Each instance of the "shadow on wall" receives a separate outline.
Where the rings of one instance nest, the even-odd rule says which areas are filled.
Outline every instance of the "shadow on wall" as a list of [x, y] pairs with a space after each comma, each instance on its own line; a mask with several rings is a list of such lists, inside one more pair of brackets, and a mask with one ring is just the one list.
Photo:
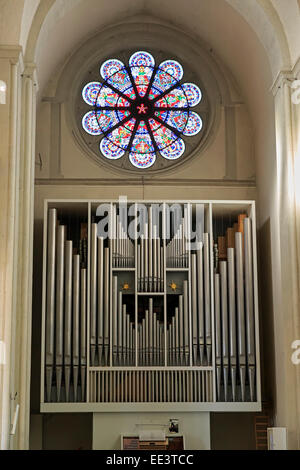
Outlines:
[[92, 450], [92, 414], [86, 413], [78, 413], [74, 414], [70, 413], [53, 414], [35, 415], [39, 417], [39, 420], [31, 419], [30, 449], [35, 450]]
[[211, 450], [255, 450], [255, 432], [254, 421], [255, 413], [211, 413]]
[[261, 364], [262, 368], [261, 372], [262, 380], [262, 400], [272, 403], [276, 403], [276, 380], [275, 376], [274, 333], [273, 302], [272, 267], [271, 240], [270, 220], [269, 218], [259, 230], [258, 237], [258, 269], [260, 309], [260, 336], [261, 358]]

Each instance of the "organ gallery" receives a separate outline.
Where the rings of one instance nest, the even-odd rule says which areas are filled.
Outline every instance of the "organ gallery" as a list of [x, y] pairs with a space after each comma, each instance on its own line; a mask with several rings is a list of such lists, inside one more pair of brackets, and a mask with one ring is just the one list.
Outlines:
[[[0, 450], [113, 450], [115, 461], [139, 465], [137, 460], [119, 458], [123, 451], [162, 451], [163, 456], [197, 450], [298, 450], [300, 433], [299, 352], [300, 337], [299, 254], [300, 62], [300, 0], [128, 0], [0, 0]], [[152, 462], [169, 464], [165, 459]]]

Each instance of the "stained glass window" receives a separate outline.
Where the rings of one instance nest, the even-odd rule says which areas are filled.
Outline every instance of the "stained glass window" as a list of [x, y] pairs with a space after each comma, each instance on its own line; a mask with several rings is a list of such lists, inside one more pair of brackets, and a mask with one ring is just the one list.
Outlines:
[[100, 136], [99, 149], [103, 156], [109, 159], [114, 160], [121, 158], [127, 153], [129, 160], [135, 167], [143, 169], [151, 167], [155, 162], [158, 154], [169, 160], [174, 160], [182, 157], [186, 149], [184, 138], [198, 134], [202, 128], [202, 119], [196, 112], [191, 109], [201, 103], [202, 93], [198, 86], [192, 83], [182, 83], [184, 73], [182, 65], [174, 60], [167, 60], [156, 66], [154, 57], [150, 53], [143, 51], [138, 51], [132, 55], [126, 65], [118, 59], [108, 59], [100, 66], [100, 80], [88, 83], [82, 90], [83, 100], [92, 108], [82, 117], [82, 125], [84, 130], [91, 135]]

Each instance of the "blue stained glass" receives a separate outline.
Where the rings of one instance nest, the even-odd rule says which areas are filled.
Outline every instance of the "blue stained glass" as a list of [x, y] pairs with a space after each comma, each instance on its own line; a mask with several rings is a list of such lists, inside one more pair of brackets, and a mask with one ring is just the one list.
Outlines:
[[[118, 101], [119, 99], [119, 95], [113, 91], [112, 90], [112, 89], [107, 86], [102, 86], [102, 87], [99, 93], [96, 104], [99, 107], [107, 107], [105, 106], [113, 107], [117, 106]], [[130, 104], [127, 100], [127, 105], [129, 106]]]
[[155, 77], [153, 81], [153, 85], [151, 89], [151, 92], [156, 96], [166, 91], [177, 83], [177, 80], [175, 79], [169, 74], [163, 71], [158, 69], [156, 73]]
[[182, 67], [177, 61], [173, 60], [166, 60], [159, 65], [159, 68], [165, 72], [166, 72], [172, 76], [175, 80], [175, 81], [179, 81], [182, 79], [183, 75], [183, 69]]
[[98, 136], [105, 133], [100, 143], [100, 150], [103, 156], [109, 159], [119, 159], [128, 151], [129, 160], [135, 167], [143, 169], [149, 168], [155, 164], [157, 149], [163, 158], [174, 160], [181, 157], [185, 151], [185, 141], [177, 135], [191, 136], [196, 135], [202, 128], [201, 116], [189, 109], [201, 102], [202, 94], [198, 86], [192, 83], [180, 83], [183, 76], [183, 68], [176, 60], [165, 60], [156, 69], [154, 57], [149, 53], [144, 51], [138, 51], [130, 56], [128, 68], [119, 59], [110, 59], [104, 62], [99, 70], [104, 81], [103, 85], [99, 82], [90, 82], [82, 89], [82, 97], [86, 104], [95, 107], [82, 117], [82, 128], [91, 135]]
[[154, 67], [155, 65], [155, 61], [153, 57], [150, 53], [143, 51], [138, 51], [131, 56], [129, 60], [129, 65], [130, 67], [137, 66], [143, 66]]
[[189, 107], [193, 107], [199, 104], [202, 98], [202, 94], [200, 88], [194, 84], [192, 83], [185, 83], [181, 86], [184, 91], [188, 100]]
[[170, 112], [164, 111], [155, 111], [155, 116], [159, 117], [162, 121], [163, 120], [169, 125], [181, 132], [183, 131], [187, 123], [188, 119], [188, 112], [186, 112], [178, 110], [179, 111], [168, 111]]
[[[129, 143], [132, 132], [127, 128], [129, 127], [121, 126], [112, 131], [107, 137], [110, 140], [116, 145], [120, 147], [125, 150], [126, 150], [127, 147]], [[133, 117], [132, 121], [134, 124], [135, 120]]]
[[118, 71], [124, 68], [124, 64], [120, 61], [116, 59], [109, 59], [103, 63], [100, 69], [100, 74], [104, 80], [106, 80]]
[[[188, 107], [188, 103], [185, 94], [181, 88], [175, 88], [169, 93], [165, 95], [162, 99], [165, 103], [166, 102], [168, 107], [179, 108]], [[159, 99], [156, 103], [156, 106], [160, 101]]]
[[186, 136], [192, 136], [198, 134], [202, 128], [202, 120], [198, 114], [194, 112], [190, 112], [187, 124], [183, 133]]
[[[127, 89], [122, 92], [125, 95], [132, 100], [135, 100], [136, 98], [136, 96], [133, 86], [129, 86]], [[121, 96], [120, 100], [122, 98]], [[117, 105], [120, 106], [120, 104]]]
[[82, 96], [84, 100], [88, 105], [93, 106], [95, 105], [97, 97], [101, 87], [101, 83], [99, 82], [91, 82], [84, 86], [82, 93]]
[[[99, 125], [103, 132], [105, 132], [120, 122], [119, 121], [116, 111], [101, 110], [103, 111], [97, 111], [97, 120]], [[127, 115], [131, 114], [127, 110]]]
[[153, 153], [154, 149], [152, 141], [147, 129], [146, 125], [144, 121], [141, 121], [138, 127], [134, 138], [132, 144], [131, 149], [132, 153], [140, 154]]
[[107, 83], [111, 85], [118, 90], [122, 92], [126, 92], [124, 91], [131, 87], [131, 82], [130, 77], [126, 69], [124, 68], [115, 73], [109, 78], [107, 79]]
[[153, 72], [153, 68], [149, 67], [141, 66], [137, 67], [131, 67], [131, 72], [136, 85], [137, 85], [138, 90], [141, 97], [145, 96], [146, 92], [152, 76]]
[[111, 159], [118, 159], [122, 157], [125, 153], [125, 151], [119, 147], [113, 144], [110, 140], [105, 137], [101, 140], [100, 144], [100, 148], [101, 152], [106, 158]]
[[129, 155], [129, 159], [130, 161], [135, 167], [143, 169], [144, 168], [148, 168], [152, 166], [155, 163], [156, 157], [155, 153], [139, 154], [141, 153], [132, 153], [132, 151]]
[[101, 129], [97, 120], [96, 112], [94, 111], [90, 111], [84, 115], [82, 121], [82, 125], [85, 131], [91, 135], [100, 135], [101, 133]]
[[117, 114], [119, 121], [123, 121], [124, 119], [130, 115], [130, 111], [124, 110], [119, 110], [118, 109]]
[[[159, 128], [162, 124], [157, 121], [154, 119], [150, 118], [149, 121], [150, 129], [153, 131]], [[169, 111], [164, 112], [167, 114], [168, 112]]]
[[169, 129], [164, 126], [160, 126], [157, 130], [153, 131], [153, 135], [157, 145], [158, 149], [161, 150], [170, 145], [177, 139], [177, 136]]
[[183, 140], [184, 139], [179, 138], [178, 139], [171, 144], [171, 145], [160, 151], [160, 154], [165, 158], [169, 160], [174, 160], [180, 158], [183, 154], [185, 150], [185, 144]]

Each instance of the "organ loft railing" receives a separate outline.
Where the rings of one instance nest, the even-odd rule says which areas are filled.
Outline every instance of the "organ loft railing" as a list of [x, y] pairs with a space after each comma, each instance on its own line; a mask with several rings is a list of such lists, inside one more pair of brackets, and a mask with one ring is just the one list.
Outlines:
[[202, 410], [256, 411], [260, 409], [260, 382], [256, 251], [255, 204], [250, 201], [121, 201], [45, 201], [44, 226], [42, 360], [41, 411], [71, 410], [142, 410], [155, 404], [161, 409]]

